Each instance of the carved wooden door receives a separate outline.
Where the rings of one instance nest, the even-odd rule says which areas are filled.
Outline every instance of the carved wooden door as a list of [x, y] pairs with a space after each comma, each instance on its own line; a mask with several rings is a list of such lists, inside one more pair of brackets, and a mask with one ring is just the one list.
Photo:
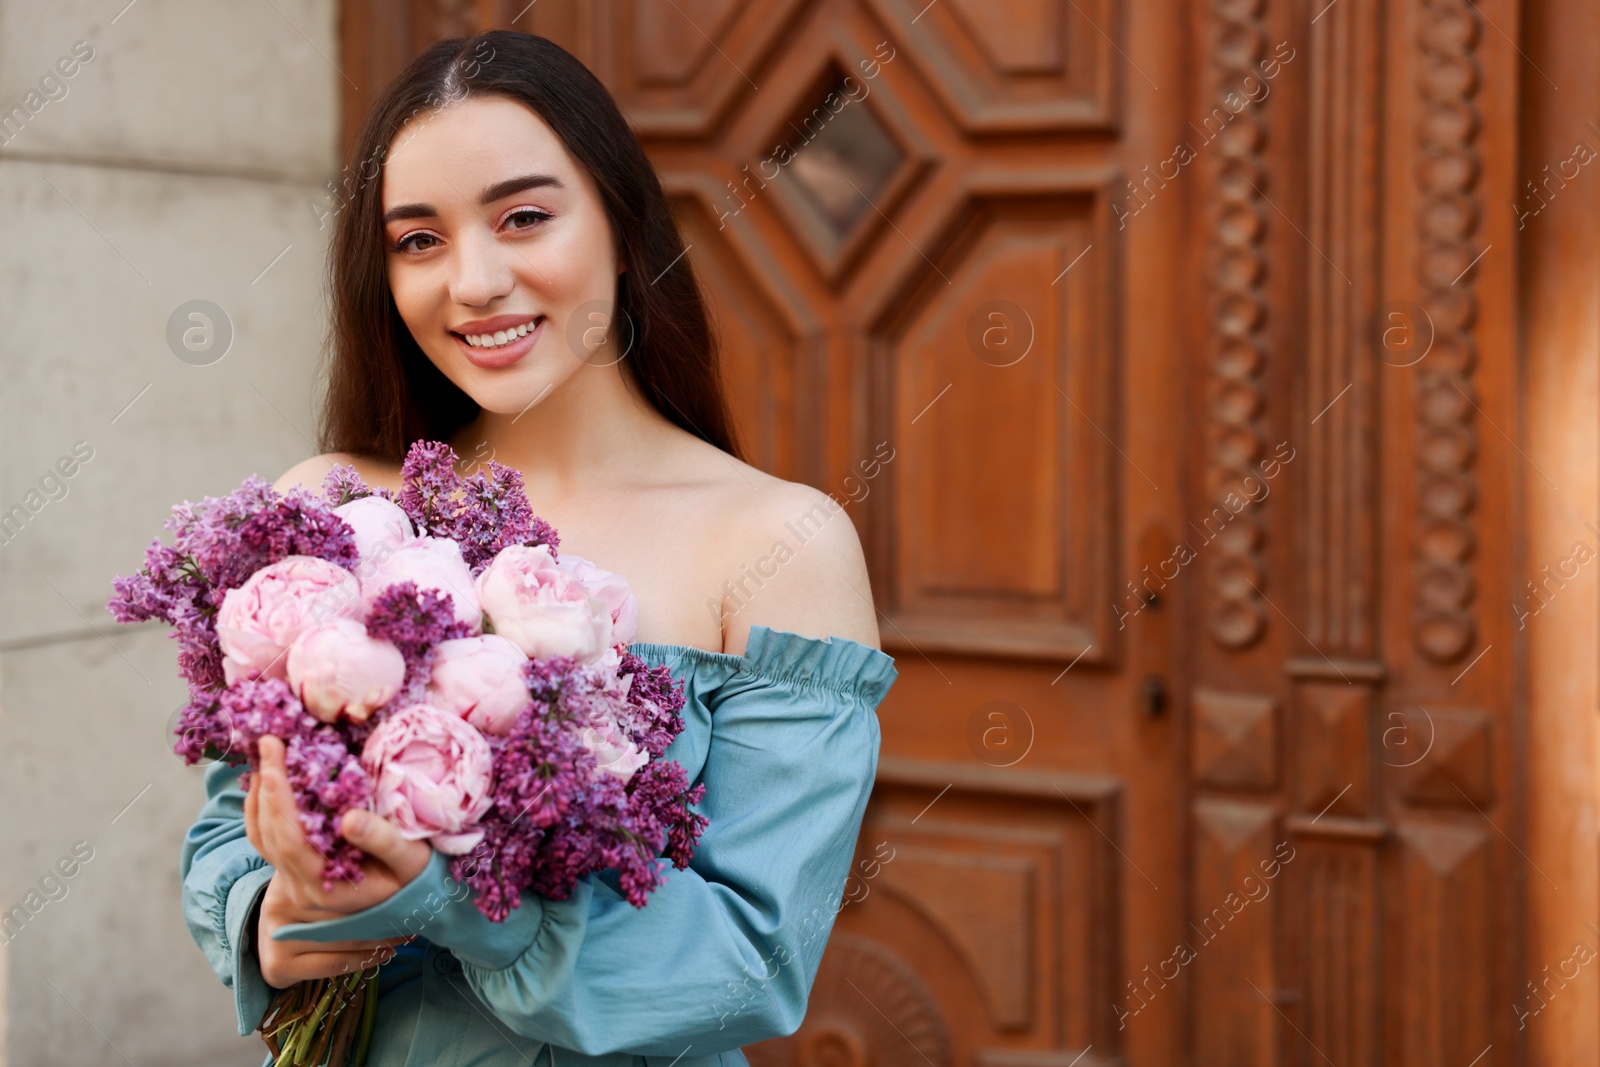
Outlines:
[[546, 35], [580, 56], [611, 88], [656, 161], [718, 318], [741, 431], [759, 466], [834, 494], [864, 535], [884, 643], [901, 675], [881, 714], [883, 757], [854, 868], [804, 1024], [796, 1034], [747, 1049], [756, 1067], [1045, 1067], [1518, 1062], [1514, 972], [1521, 939], [1509, 618], [1481, 606], [1511, 592], [1511, 438], [1482, 432], [1515, 420], [1509, 267], [1510, 215], [1487, 215], [1490, 194], [1511, 202], [1512, 110], [1482, 86], [1513, 80], [1515, 3], [1453, 0], [599, 0], [345, 1], [346, 140], [370, 91], [433, 39], [503, 26]]
[[[845, 0], [805, 3], [675, 2], [596, 7], [595, 64], [641, 133], [670, 191], [695, 266], [714, 298], [742, 428], [764, 469], [823, 488], [847, 506], [867, 546], [882, 639], [901, 675], [881, 714], [883, 752], [858, 854], [804, 1023], [795, 1035], [746, 1050], [757, 1067], [855, 1067], [1107, 1063], [1137, 1045], [1147, 1063], [1175, 1061], [1185, 1000], [1176, 987], [1120, 1010], [1134, 965], [1166, 956], [1182, 928], [1184, 845], [1168, 600], [1131, 591], [1175, 526], [1179, 486], [1176, 287], [1181, 199], [1131, 225], [1118, 220], [1119, 176], [1158, 146], [1154, 130], [1175, 120], [1176, 91], [1161, 99], [1117, 54], [1121, 14], [1104, 0], [1011, 3]], [[1163, 79], [1175, 70], [1153, 33], [1141, 58]]]

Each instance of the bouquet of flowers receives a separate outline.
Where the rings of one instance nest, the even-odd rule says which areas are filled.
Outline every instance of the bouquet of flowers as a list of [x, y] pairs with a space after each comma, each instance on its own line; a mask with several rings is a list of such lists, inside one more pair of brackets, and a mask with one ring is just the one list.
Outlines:
[[[624, 895], [638, 908], [664, 877], [665, 864], [686, 867], [707, 821], [692, 808], [704, 794], [664, 752], [682, 728], [682, 684], [625, 650], [636, 633], [637, 603], [624, 580], [572, 554], [558, 555], [556, 530], [532, 514], [518, 472], [496, 462], [467, 478], [456, 472], [456, 454], [444, 443], [419, 441], [408, 451], [399, 492], [367, 486], [351, 466], [331, 470], [318, 494], [297, 486], [282, 494], [256, 475], [224, 497], [177, 505], [166, 525], [175, 543], [152, 542], [139, 573], [116, 579], [108, 607], [119, 623], [160, 619], [171, 625], [190, 699], [179, 715], [175, 751], [189, 763], [219, 759], [256, 769], [262, 736], [279, 737], [305, 837], [325, 856], [324, 882], [360, 881], [362, 852], [337, 833], [343, 811], [373, 811], [451, 858], [451, 875], [474, 890], [474, 903], [489, 921], [504, 921], [526, 888], [556, 901], [568, 898], [578, 877], [614, 867]], [[373, 1020], [375, 971], [302, 983], [278, 996], [261, 1027], [279, 1063], [344, 1063], [353, 1044], [360, 1063]]]

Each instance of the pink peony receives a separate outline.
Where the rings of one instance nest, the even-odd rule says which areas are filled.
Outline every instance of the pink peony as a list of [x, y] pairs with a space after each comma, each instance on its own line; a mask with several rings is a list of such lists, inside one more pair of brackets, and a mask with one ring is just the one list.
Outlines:
[[444, 641], [436, 645], [432, 671], [424, 699], [442, 710], [459, 715], [486, 734], [503, 736], [509, 733], [515, 719], [530, 703], [530, 691], [523, 671], [529, 659], [518, 647], [497, 633]]
[[613, 623], [610, 644], [628, 644], [633, 642], [637, 634], [638, 608], [637, 601], [627, 581], [619, 575], [599, 568], [588, 560], [568, 552], [560, 555], [559, 564], [585, 585], [591, 595], [600, 600], [608, 607]]
[[404, 679], [406, 665], [400, 650], [388, 641], [369, 636], [365, 627], [354, 619], [340, 618], [306, 630], [288, 647], [287, 678], [292, 689], [312, 715], [324, 722], [334, 722], [342, 714], [354, 721], [365, 721], [375, 709], [389, 702], [398, 693]]
[[308, 628], [340, 616], [351, 617], [360, 609], [360, 586], [354, 575], [340, 566], [315, 557], [292, 555], [258, 570], [243, 583], [225, 594], [216, 619], [217, 637], [224, 656], [222, 664], [225, 680], [230, 685], [241, 678], [286, 678], [285, 655], [290, 645]]
[[508, 639], [530, 658], [540, 659], [568, 655], [581, 662], [592, 660], [612, 643], [612, 616], [609, 607], [590, 593], [586, 585], [554, 560], [548, 546], [511, 545], [501, 550], [478, 577], [478, 595], [496, 633]]
[[598, 727], [586, 726], [579, 732], [579, 740], [596, 758], [599, 772], [611, 774], [626, 782], [649, 760], [649, 753], [637, 747], [615, 723], [607, 720]]
[[468, 624], [474, 634], [482, 631], [482, 612], [471, 572], [464, 561], [458, 543], [446, 538], [417, 537], [404, 542], [385, 559], [376, 563], [372, 575], [362, 581], [362, 600], [364, 609], [370, 608], [377, 595], [390, 586], [407, 581], [413, 581], [419, 590], [432, 589], [451, 598], [456, 618]]
[[457, 716], [424, 703], [401, 708], [372, 730], [362, 750], [361, 763], [373, 780], [374, 811], [397, 824], [403, 837], [412, 840], [429, 839], [436, 850], [453, 856], [468, 853], [484, 838], [476, 823], [491, 807], [492, 755], [489, 743], [475, 728]]
[[379, 496], [366, 496], [357, 498], [333, 509], [333, 513], [351, 526], [361, 565], [358, 572], [363, 579], [367, 577], [403, 544], [416, 536], [410, 517], [397, 505]]

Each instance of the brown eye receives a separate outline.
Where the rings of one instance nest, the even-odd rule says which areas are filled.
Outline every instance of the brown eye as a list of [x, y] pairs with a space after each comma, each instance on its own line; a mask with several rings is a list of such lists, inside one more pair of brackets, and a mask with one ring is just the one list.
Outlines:
[[[540, 222], [546, 221], [553, 217], [549, 213], [536, 209], [520, 209], [507, 216], [506, 225], [512, 229], [528, 229]], [[514, 221], [519, 219], [526, 220], [525, 225], [512, 225]]]
[[424, 248], [416, 248], [411, 243], [415, 241], [424, 240], [432, 241], [437, 240], [430, 235], [423, 233], [412, 233], [403, 238], [392, 247], [395, 252], [403, 252], [414, 249], [418, 251], [427, 250]]

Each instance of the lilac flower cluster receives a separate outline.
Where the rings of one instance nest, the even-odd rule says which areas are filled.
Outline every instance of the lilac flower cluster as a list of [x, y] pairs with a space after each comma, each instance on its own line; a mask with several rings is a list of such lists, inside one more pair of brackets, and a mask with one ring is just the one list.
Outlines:
[[[283, 495], [256, 475], [226, 496], [177, 505], [165, 525], [175, 536], [171, 547], [155, 539], [139, 573], [115, 577], [108, 608], [120, 623], [158, 619], [170, 623], [191, 698], [179, 715], [174, 751], [190, 764], [209, 759], [247, 764], [241, 788], [259, 766], [261, 737], [282, 738], [300, 826], [325, 859], [324, 882], [360, 881], [363, 854], [337, 833], [344, 810], [374, 810], [377, 771], [362, 758], [369, 737], [402, 710], [415, 717], [438, 692], [429, 688], [439, 644], [472, 636], [478, 627], [459, 618], [450, 595], [405, 579], [368, 591], [355, 638], [391, 644], [405, 664], [404, 678], [393, 698], [358, 718], [265, 668], [242, 678], [232, 657], [226, 677], [217, 619], [227, 593], [292, 556], [310, 556], [356, 573], [363, 561], [356, 530], [333, 510], [360, 498], [375, 495], [404, 511], [421, 537], [454, 539], [472, 575], [479, 576], [504, 548], [547, 545], [553, 558], [558, 534], [530, 510], [518, 471], [497, 463], [468, 478], [456, 473], [456, 455], [445, 443], [421, 441], [408, 451], [399, 492], [367, 486], [353, 467], [334, 467], [317, 495], [296, 487]], [[617, 643], [597, 659], [531, 655], [522, 668], [530, 701], [505, 733], [483, 738], [492, 756], [492, 802], [476, 826], [485, 836], [472, 852], [452, 858], [453, 875], [477, 890], [476, 906], [491, 920], [501, 921], [517, 906], [523, 889], [564, 900], [582, 876], [613, 869], [628, 900], [639, 908], [663, 879], [666, 864], [686, 867], [707, 821], [693, 809], [705, 794], [665, 752], [682, 728], [683, 689], [666, 667], [652, 667]], [[594, 745], [620, 746], [634, 755], [621, 774], [598, 765]]]
[[413, 581], [403, 581], [387, 588], [375, 598], [366, 616], [366, 625], [369, 635], [387, 640], [399, 649], [406, 662], [406, 674], [400, 692], [389, 704], [375, 712], [368, 724], [375, 726], [390, 712], [420, 701], [430, 677], [434, 648], [442, 641], [469, 636], [470, 628], [456, 617], [449, 596], [430, 589], [419, 590]]
[[[361, 851], [338, 836], [338, 817], [348, 808], [368, 808], [372, 782], [351, 745], [353, 730], [362, 724], [327, 725], [308, 714], [283, 679], [244, 679], [220, 691], [193, 699], [180, 713], [176, 751], [188, 764], [210, 758], [246, 763], [252, 769], [259, 765], [259, 740], [268, 735], [280, 738], [286, 745], [285, 763], [291, 788], [296, 797], [298, 821], [309, 843], [325, 857], [324, 884], [329, 889], [341, 878], [357, 883], [361, 877]], [[240, 775], [239, 788], [249, 790], [251, 769]]]
[[618, 776], [597, 773], [595, 756], [577, 741], [577, 727], [592, 719], [593, 672], [564, 657], [530, 662], [526, 670], [534, 703], [522, 713], [510, 735], [489, 739], [494, 753], [495, 801], [481, 823], [486, 837], [473, 852], [451, 860], [452, 877], [476, 890], [475, 904], [491, 921], [502, 921], [519, 903], [523, 888], [554, 900], [567, 900], [578, 877], [614, 868], [625, 897], [638, 908], [662, 881], [665, 861], [680, 869], [686, 867], [707, 821], [691, 808], [704, 798], [704, 785], [691, 788], [682, 765], [659, 757], [682, 728], [683, 691], [665, 667], [649, 668], [637, 656], [624, 655], [624, 670], [633, 672], [626, 703], [635, 713], [618, 719], [636, 742], [654, 757], [625, 783]]
[[456, 472], [457, 455], [443, 442], [416, 442], [409, 451], [401, 472], [405, 487], [396, 499], [422, 535], [451, 538], [460, 545], [464, 559], [476, 577], [502, 548], [512, 545], [548, 545], [554, 554], [559, 541], [555, 530], [532, 512], [518, 471], [491, 460], [487, 469], [464, 478]]
[[243, 584], [255, 571], [293, 555], [313, 556], [352, 569], [358, 561], [351, 528], [299, 486], [281, 496], [265, 479], [252, 475], [237, 489], [221, 498], [205, 497], [198, 505], [185, 501], [175, 507], [163, 526], [176, 535], [171, 547], [155, 538], [145, 552], [145, 567], [132, 576], [113, 578], [114, 595], [106, 606], [118, 622], [129, 623], [158, 619], [169, 623], [179, 644], [178, 669], [189, 685], [192, 701], [223, 687], [222, 655], [215, 629], [215, 617], [225, 593]]

